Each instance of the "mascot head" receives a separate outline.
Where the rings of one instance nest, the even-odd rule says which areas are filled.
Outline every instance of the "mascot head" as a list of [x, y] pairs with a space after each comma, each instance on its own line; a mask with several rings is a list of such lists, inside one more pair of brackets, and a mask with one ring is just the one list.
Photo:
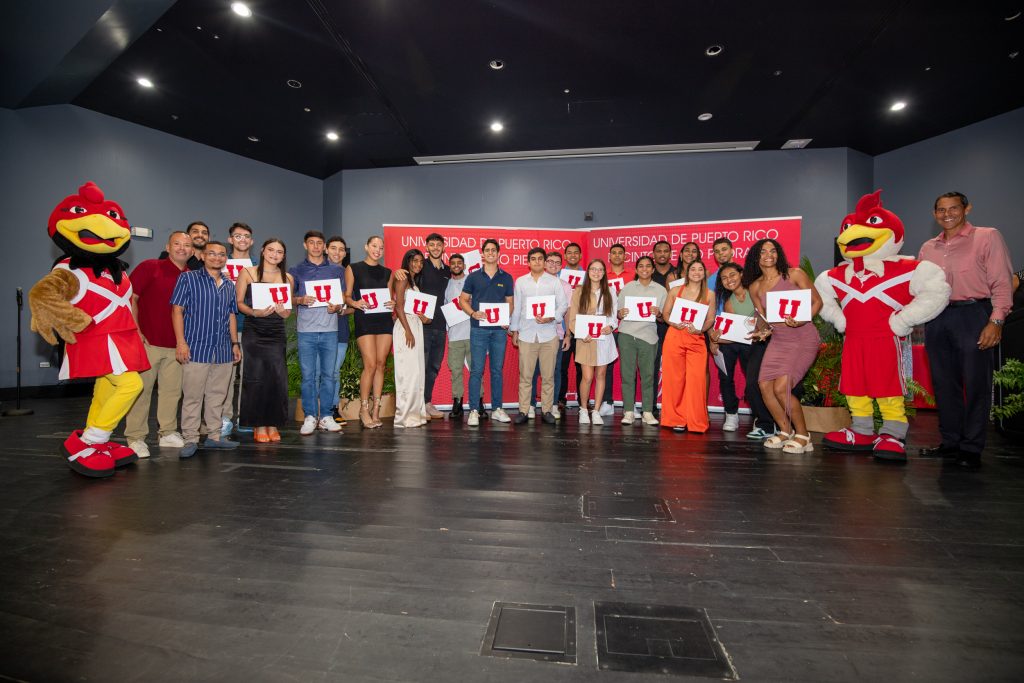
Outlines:
[[896, 255], [903, 246], [904, 236], [904, 227], [901, 220], [893, 213], [883, 208], [880, 197], [881, 189], [871, 194], [865, 195], [858, 201], [855, 212], [846, 216], [843, 220], [837, 243], [841, 254], [845, 260], [856, 263], [858, 259], [870, 258], [881, 259]]
[[117, 283], [125, 266], [117, 257], [128, 248], [130, 240], [130, 226], [120, 205], [113, 201], [105, 199], [103, 191], [93, 182], [87, 182], [79, 188], [78, 194], [66, 197], [55, 207], [48, 220], [48, 234], [54, 242], [71, 260], [71, 267], [91, 267], [98, 277], [105, 268], [109, 270]]

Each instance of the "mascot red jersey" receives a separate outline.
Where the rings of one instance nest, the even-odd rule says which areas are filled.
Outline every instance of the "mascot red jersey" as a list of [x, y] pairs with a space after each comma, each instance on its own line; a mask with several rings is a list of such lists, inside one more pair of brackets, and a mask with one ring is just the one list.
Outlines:
[[79, 188], [78, 194], [67, 197], [52, 211], [48, 225], [49, 235], [64, 253], [50, 272], [30, 290], [29, 299], [32, 316], [31, 329], [39, 333], [48, 343], [56, 345], [58, 336], [66, 342], [65, 356], [59, 375], [61, 379], [97, 377], [85, 429], [73, 431], [60, 449], [72, 470], [89, 477], [111, 476], [116, 468], [136, 462], [138, 456], [130, 449], [109, 440], [111, 433], [142, 390], [140, 373], [150, 367], [131, 309], [132, 286], [125, 271], [127, 265], [117, 258], [129, 246], [130, 228], [121, 206], [105, 198], [101, 189], [90, 182]]
[[[860, 199], [855, 212], [844, 218], [837, 242], [845, 263], [819, 275], [814, 283], [824, 303], [819, 315], [845, 333], [840, 390], [846, 396], [852, 417], [852, 427], [825, 434], [823, 442], [840, 450], [873, 451], [875, 458], [905, 462], [905, 441], [908, 428], [904, 396], [906, 392], [901, 339], [909, 335], [914, 327], [935, 318], [947, 305], [950, 293], [943, 271], [935, 264], [900, 255], [904, 237], [903, 223], [895, 214], [883, 208], [879, 190]], [[883, 420], [879, 433], [875, 435], [873, 419], [873, 401], [877, 401]]]

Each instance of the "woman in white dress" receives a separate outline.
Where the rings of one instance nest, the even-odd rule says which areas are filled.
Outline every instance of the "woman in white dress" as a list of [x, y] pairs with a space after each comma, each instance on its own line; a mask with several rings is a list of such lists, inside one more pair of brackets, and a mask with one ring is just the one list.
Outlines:
[[405, 301], [409, 290], [419, 291], [419, 282], [424, 263], [423, 253], [417, 249], [411, 249], [404, 255], [401, 267], [409, 276], [403, 280], [393, 280], [396, 321], [393, 335], [396, 394], [396, 410], [394, 425], [398, 428], [410, 428], [422, 426], [428, 422], [424, 399], [425, 381], [425, 363], [423, 351], [423, 322], [429, 322], [428, 318], [411, 314], [405, 312]]
[[573, 291], [569, 312], [567, 333], [575, 334], [576, 317], [580, 315], [603, 317], [603, 324], [596, 335], [577, 336], [575, 360], [582, 367], [582, 377], [578, 381], [578, 398], [580, 409], [580, 424], [604, 424], [596, 405], [592, 413], [588, 413], [590, 389], [593, 383], [595, 397], [600, 398], [604, 392], [607, 366], [618, 357], [618, 351], [612, 333], [618, 322], [612, 293], [609, 286], [604, 262], [598, 258], [590, 262], [584, 282]]

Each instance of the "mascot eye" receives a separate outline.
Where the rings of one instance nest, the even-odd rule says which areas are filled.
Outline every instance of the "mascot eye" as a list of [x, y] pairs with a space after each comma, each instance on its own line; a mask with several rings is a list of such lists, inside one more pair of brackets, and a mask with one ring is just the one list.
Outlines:
[[122, 218], [121, 214], [117, 211], [113, 209], [112, 209], [107, 212], [107, 215], [111, 218], [115, 220], [119, 220]]
[[876, 225], [882, 223], [883, 221], [882, 217], [876, 215], [872, 215], [874, 216], [869, 217], [867, 221], [868, 224]]
[[842, 225], [842, 230], [845, 230], [850, 228], [852, 224], [852, 223], [847, 222]]
[[76, 214], [84, 214], [88, 212], [86, 208], [81, 206], [73, 206], [68, 209], [69, 212]]

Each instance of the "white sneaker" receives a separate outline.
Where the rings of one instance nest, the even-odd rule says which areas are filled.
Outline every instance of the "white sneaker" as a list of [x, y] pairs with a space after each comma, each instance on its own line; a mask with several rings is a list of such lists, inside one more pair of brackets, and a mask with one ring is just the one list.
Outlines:
[[184, 447], [185, 443], [182, 436], [177, 432], [171, 432], [159, 438], [159, 447], [181, 448]]
[[654, 416], [652, 412], [643, 412], [642, 419], [643, 424], [648, 425], [654, 426], [659, 424], [658, 419]]
[[145, 442], [140, 440], [132, 440], [127, 443], [128, 447], [136, 453], [140, 459], [149, 458], [151, 454]]
[[499, 407], [492, 411], [491, 418], [497, 422], [510, 423], [511, 419], [504, 410], [503, 408]]
[[590, 416], [590, 412], [585, 408], [580, 410], [579, 416], [579, 420], [580, 424], [591, 424]]
[[317, 429], [317, 418], [311, 415], [307, 415], [300, 429], [300, 434], [305, 435], [310, 435]]
[[628, 412], [624, 412], [623, 417], [621, 423], [624, 425], [629, 425], [633, 424], [634, 420], [634, 413], [630, 411], [626, 411]]
[[738, 414], [728, 414], [727, 412], [722, 429], [727, 432], [732, 432], [737, 431], [739, 419], [738, 418]]
[[605, 402], [600, 405], [599, 414], [602, 416], [607, 416], [614, 415], [614, 405], [611, 403]]
[[597, 425], [603, 425], [604, 422], [601, 415], [599, 410], [593, 410], [591, 416], [591, 423]]
[[530, 404], [527, 415], [529, 419], [535, 419], [536, 415], [536, 413], [535, 406], [531, 405]]
[[[340, 425], [334, 420], [332, 416], [328, 416], [321, 419], [318, 424], [319, 429], [329, 432], [340, 432], [342, 429]], [[304, 422], [303, 429], [305, 426]]]
[[553, 405], [551, 411], [552, 416], [557, 420], [561, 420], [561, 415], [557, 405]]
[[468, 426], [479, 426], [479, 414], [478, 410], [471, 410], [467, 422]]

